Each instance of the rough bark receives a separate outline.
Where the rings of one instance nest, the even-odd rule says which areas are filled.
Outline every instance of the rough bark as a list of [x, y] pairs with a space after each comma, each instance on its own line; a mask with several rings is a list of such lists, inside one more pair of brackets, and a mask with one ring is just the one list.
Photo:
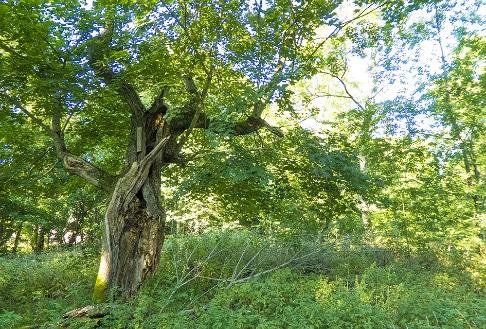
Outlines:
[[98, 301], [105, 301], [107, 290], [112, 289], [116, 295], [127, 298], [133, 295], [147, 276], [154, 273], [159, 262], [160, 253], [164, 237], [165, 213], [160, 200], [162, 157], [170, 137], [170, 132], [164, 125], [163, 115], [166, 107], [161, 105], [151, 111], [138, 111], [144, 108], [133, 108], [131, 135], [127, 158], [131, 164], [130, 168], [117, 182], [113, 191], [104, 219], [104, 239], [99, 271], [94, 292], [94, 299]]
[[129, 297], [137, 291], [139, 286], [146, 277], [154, 272], [158, 264], [164, 236], [163, 231], [165, 220], [165, 216], [155, 192], [148, 179], [143, 180], [143, 185], [128, 203], [124, 202], [127, 198], [127, 187], [131, 185], [134, 180], [139, 180], [138, 176], [125, 176], [126, 179], [121, 181], [114, 193], [105, 217], [105, 224], [107, 228], [107, 244], [109, 261], [104, 260], [108, 265], [108, 281], [106, 287], [96, 287], [100, 288], [112, 288], [119, 289], [122, 297]]
[[165, 213], [162, 208], [157, 191], [160, 191], [160, 183], [153, 185], [148, 175], [141, 175], [140, 165], [135, 162], [129, 172], [117, 183], [104, 218], [104, 230], [103, 245], [100, 265], [93, 296], [96, 301], [105, 301], [107, 289], [116, 289], [115, 294], [124, 297], [129, 297], [135, 293], [144, 279], [155, 271], [159, 262], [159, 258], [164, 236]]

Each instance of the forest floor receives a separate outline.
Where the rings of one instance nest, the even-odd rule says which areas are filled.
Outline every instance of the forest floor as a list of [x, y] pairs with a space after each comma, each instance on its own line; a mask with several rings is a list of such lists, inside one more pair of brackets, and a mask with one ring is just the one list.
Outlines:
[[125, 304], [112, 301], [109, 305], [110, 313], [101, 319], [81, 318], [62, 323], [62, 315], [71, 310], [91, 304], [91, 293], [98, 264], [98, 252], [95, 246], [78, 247], [68, 250], [50, 250], [37, 255], [30, 254], [0, 257], [0, 328], [226, 328], [486, 328], [486, 278], [484, 250], [473, 248], [467, 252], [449, 250], [445, 247], [428, 248], [424, 251], [396, 250], [346, 239], [339, 241], [309, 236], [291, 239], [263, 237], [249, 232], [220, 232], [192, 236], [170, 237], [164, 246], [160, 269], [157, 274], [146, 282], [137, 296]]

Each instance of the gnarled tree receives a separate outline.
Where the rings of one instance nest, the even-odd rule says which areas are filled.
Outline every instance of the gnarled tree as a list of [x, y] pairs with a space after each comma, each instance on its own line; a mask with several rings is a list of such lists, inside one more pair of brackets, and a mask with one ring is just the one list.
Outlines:
[[[156, 270], [164, 238], [165, 213], [161, 197], [161, 176], [166, 166], [172, 163], [185, 165], [184, 148], [194, 130], [201, 129], [229, 137], [249, 134], [264, 129], [279, 137], [283, 136], [283, 131], [265, 120], [262, 115], [270, 103], [279, 102], [281, 110], [290, 110], [288, 87], [292, 82], [313, 74], [320, 65], [319, 51], [350, 24], [379, 9], [397, 10], [391, 1], [358, 1], [355, 12], [347, 18], [340, 18], [334, 13], [342, 1], [230, 1], [181, 0], [164, 2], [141, 1], [116, 4], [109, 1], [95, 1], [91, 8], [74, 1], [56, 1], [47, 3], [10, 1], [0, 4], [0, 89], [1, 109], [21, 121], [27, 117], [52, 139], [57, 155], [66, 170], [107, 192], [110, 201], [104, 219], [104, 246], [95, 291], [96, 299], [102, 299], [108, 288], [116, 288], [126, 297], [135, 293], [144, 279]], [[119, 156], [123, 138], [126, 142], [125, 156]]]

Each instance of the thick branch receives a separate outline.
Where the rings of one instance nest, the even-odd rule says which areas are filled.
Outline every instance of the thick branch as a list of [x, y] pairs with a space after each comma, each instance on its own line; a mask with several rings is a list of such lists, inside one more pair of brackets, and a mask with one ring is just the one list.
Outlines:
[[[271, 132], [279, 137], [285, 136], [280, 128], [272, 126], [261, 117], [262, 114], [265, 107], [271, 100], [276, 90], [278, 83], [282, 81], [283, 63], [284, 65], [282, 58], [279, 58], [273, 75], [268, 84], [262, 88], [264, 94], [253, 106], [252, 114], [246, 119], [235, 124], [235, 135], [243, 135], [250, 134], [257, 131], [262, 128], [266, 128]], [[334, 30], [320, 43], [316, 47], [302, 64], [304, 65], [313, 58], [317, 52], [327, 41], [333, 37], [347, 25], [354, 21], [367, 15], [381, 7], [381, 5], [371, 9], [372, 5], [369, 5], [356, 16], [348, 20], [341, 24]], [[207, 127], [209, 124], [207, 120], [204, 120], [207, 122], [198, 122]], [[352, 98], [356, 103], [360, 105], [356, 100]]]
[[53, 108], [53, 113], [50, 127], [24, 107], [20, 102], [7, 95], [8, 98], [13, 102], [16, 107], [50, 135], [53, 141], [58, 158], [62, 161], [66, 170], [84, 179], [90, 183], [108, 192], [110, 192], [114, 181], [114, 177], [103, 171], [80, 157], [69, 152], [65, 144], [63, 132], [63, 128], [61, 125], [61, 116], [62, 106], [58, 97], [56, 97]]
[[161, 112], [164, 116], [165, 112], [166, 114], [167, 108], [164, 102], [164, 99], [167, 94], [169, 90], [169, 86], [164, 86], [161, 90], [157, 97], [155, 99], [151, 106], [148, 110], [148, 112], [152, 113]]
[[95, 72], [98, 75], [104, 79], [106, 83], [110, 83], [113, 79], [115, 75], [112, 69], [105, 63], [106, 57], [110, 49], [110, 46], [112, 39], [114, 27], [114, 20], [108, 20], [105, 28], [100, 35], [95, 37], [88, 41], [88, 62], [91, 67]]
[[148, 176], [150, 168], [159, 153], [163, 151], [164, 148], [169, 140], [170, 136], [168, 136], [160, 141], [148, 155], [140, 162], [133, 162], [132, 166], [129, 170], [123, 177], [119, 179], [115, 187], [114, 195], [117, 195], [117, 200], [112, 200], [109, 207], [122, 207], [126, 209], [136, 194], [145, 182]]
[[[253, 133], [257, 131], [262, 128], [264, 128], [268, 130], [272, 133], [281, 138], [285, 136], [283, 132], [280, 128], [271, 125], [265, 120], [259, 117], [251, 115], [245, 119], [235, 123], [233, 132], [224, 132], [238, 136], [245, 135]], [[196, 124], [195, 124], [194, 128], [198, 128], [207, 129], [210, 127], [211, 119], [205, 116], [204, 113], [201, 113]]]
[[107, 192], [111, 192], [115, 178], [78, 156], [72, 154], [68, 152], [66, 152], [58, 157], [62, 159], [65, 169], [71, 173], [76, 175], [84, 179], [90, 183]]
[[281, 138], [284, 137], [283, 131], [278, 127], [273, 126], [263, 119], [259, 117], [251, 116], [246, 119], [246, 120], [236, 123], [235, 128], [235, 135], [245, 135], [253, 133], [257, 131], [262, 128], [266, 128], [268, 130], [272, 133]]
[[118, 93], [123, 97], [129, 107], [131, 113], [141, 118], [141, 117], [145, 111], [145, 107], [141, 101], [139, 96], [134, 87], [130, 84], [126, 82], [122, 82], [118, 89]]
[[16, 99], [12, 97], [7, 94], [3, 95], [6, 96], [9, 100], [9, 101], [13, 103], [17, 109], [18, 109], [28, 117], [36, 124], [44, 130], [49, 133], [50, 133], [50, 129], [48, 125], [44, 123], [41, 119], [38, 118], [34, 115], [28, 110]]
[[212, 65], [207, 75], [203, 89], [199, 96], [196, 85], [191, 77], [186, 77], [185, 82], [187, 91], [192, 94], [194, 99], [192, 101], [194, 104], [194, 115], [188, 128], [185, 132], [181, 137], [177, 145], [177, 150], [181, 150], [183, 146], [187, 141], [192, 131], [197, 124], [204, 107], [204, 102], [211, 84], [212, 79], [214, 70], [214, 66]]
[[115, 85], [118, 93], [126, 102], [132, 114], [139, 118], [143, 115], [145, 108], [141, 101], [139, 96], [134, 87], [126, 81], [120, 81], [119, 75], [114, 73], [111, 67], [106, 63], [106, 59], [109, 57], [111, 49], [111, 44], [114, 27], [114, 21], [108, 19], [107, 26], [102, 33], [89, 41], [88, 55], [89, 59], [88, 63], [98, 76], [102, 78], [105, 83]]

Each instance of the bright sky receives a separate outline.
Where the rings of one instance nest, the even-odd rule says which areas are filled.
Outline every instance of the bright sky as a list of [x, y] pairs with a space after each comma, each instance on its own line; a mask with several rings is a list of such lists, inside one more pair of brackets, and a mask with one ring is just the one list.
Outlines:
[[[424, 79], [423, 73], [436, 74], [441, 72], [441, 56], [438, 38], [422, 41], [419, 46], [405, 51], [400, 49], [400, 56], [407, 61], [394, 74], [395, 81], [391, 83], [385, 80], [376, 85], [373, 81], [370, 69], [373, 64], [373, 55], [370, 50], [367, 57], [349, 56], [348, 61], [348, 71], [345, 77], [349, 91], [363, 106], [370, 97], [375, 96], [374, 101], [381, 102], [394, 99], [400, 96], [410, 99], [417, 98], [419, 94], [414, 94], [418, 86]], [[335, 117], [343, 106], [356, 106], [350, 101], [342, 98], [324, 97], [318, 97], [309, 105], [320, 110], [318, 115], [303, 121], [301, 126], [314, 130], [320, 130], [326, 126], [326, 122], [335, 121]], [[455, 40], [453, 36], [453, 31], [456, 27], [449, 19], [458, 16], [465, 12], [476, 12], [479, 17], [486, 17], [486, 6], [480, 1], [464, 0], [446, 13], [448, 17], [443, 26], [440, 36], [447, 60], [455, 45]], [[329, 76], [317, 75], [310, 81], [309, 90], [314, 91], [323, 91], [335, 94], [344, 94], [342, 87], [337, 81], [330, 81]], [[338, 17], [344, 21], [356, 15], [353, 11], [356, 7], [351, 0], [345, 0], [338, 11]], [[424, 9], [414, 13], [408, 24], [424, 21], [431, 22], [436, 11]], [[420, 129], [427, 130], [432, 130], [433, 120], [422, 115], [417, 123]], [[480, 24], [476, 26], [469, 24], [468, 29], [484, 34], [484, 30]], [[93, 0], [85, 0], [85, 8], [92, 8]], [[382, 91], [377, 93], [372, 90], [376, 87]], [[325, 35], [330, 32], [325, 29], [321, 32]], [[371, 15], [365, 19], [378, 19]], [[456, 20], [455, 24], [461, 24], [460, 20]], [[420, 68], [422, 75], [418, 73]]]
[[[417, 99], [421, 94], [416, 93], [417, 87], [425, 80], [425, 74], [439, 74], [442, 70], [441, 52], [437, 36], [435, 38], [423, 41], [414, 48], [400, 49], [400, 58], [406, 60], [394, 74], [395, 81], [391, 82], [387, 79], [379, 83], [378, 88], [382, 90], [376, 94], [373, 90], [374, 84], [370, 69], [373, 65], [373, 54], [369, 51], [367, 57], [349, 56], [348, 61], [348, 71], [345, 78], [350, 93], [363, 105], [370, 97], [375, 96], [374, 101], [379, 102], [395, 99], [400, 96], [410, 99]], [[463, 23], [458, 19], [462, 13], [475, 12], [482, 18], [486, 17], [486, 5], [478, 1], [468, 0], [446, 12], [447, 18], [441, 29], [440, 37], [444, 50], [446, 60], [450, 60], [450, 55], [456, 45], [456, 41], [453, 35], [455, 27]], [[320, 112], [317, 116], [304, 121], [301, 126], [309, 129], [321, 131], [326, 128], [326, 122], [333, 122], [338, 112], [337, 108], [341, 109], [345, 106], [356, 107], [351, 101], [342, 98], [324, 97], [319, 97], [310, 105], [320, 108]], [[329, 81], [329, 78], [317, 75], [310, 82], [311, 88], [336, 94], [344, 94], [342, 86], [338, 83]], [[433, 127], [435, 122], [430, 118], [424, 115], [420, 115], [415, 118], [417, 129], [433, 132], [438, 132], [442, 127]], [[409, 27], [413, 23], [432, 21], [435, 14], [434, 10], [423, 9], [414, 13], [408, 23]], [[467, 29], [484, 35], [484, 28], [479, 24], [468, 24]], [[339, 15], [343, 17], [348, 17], [354, 8], [347, 3]], [[427, 24], [429, 28], [433, 29], [433, 25]], [[453, 17], [454, 23], [450, 22]]]
[[84, 7], [87, 9], [91, 9], [93, 5], [93, 0], [88, 0], [84, 1], [80, 1], [80, 2], [84, 2], [85, 3]]

